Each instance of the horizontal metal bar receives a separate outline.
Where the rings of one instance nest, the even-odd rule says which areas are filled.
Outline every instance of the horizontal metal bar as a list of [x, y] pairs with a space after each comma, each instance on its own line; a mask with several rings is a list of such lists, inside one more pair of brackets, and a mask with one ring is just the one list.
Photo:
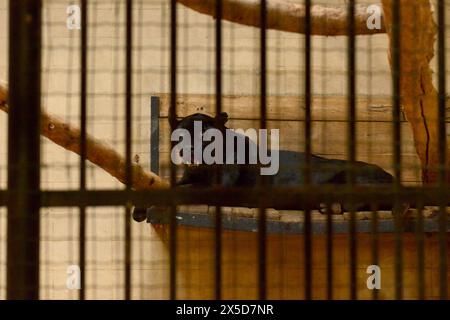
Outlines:
[[[223, 188], [219, 187], [205, 188], [182, 188], [139, 191], [115, 190], [99, 190], [85, 191], [81, 190], [67, 191], [41, 191], [41, 207], [116, 206], [123, 206], [130, 204], [137, 206], [166, 205], [197, 205], [202, 204], [214, 206], [259, 207], [293, 210], [320, 203], [340, 202], [348, 203], [353, 199], [358, 202], [389, 205], [394, 204], [395, 200], [408, 203], [413, 206], [419, 203], [426, 205], [436, 205], [446, 198], [446, 205], [450, 205], [450, 188], [443, 189], [438, 187], [406, 187], [397, 191], [391, 187], [355, 187], [351, 190], [344, 186], [314, 186], [307, 188], [269, 188], [265, 189], [257, 188], [248, 189], [244, 188]], [[8, 191], [0, 191], [0, 206], [6, 206], [8, 199]]]
[[[178, 212], [176, 216], [178, 224], [178, 226], [183, 226], [203, 228], [214, 228], [215, 223], [214, 216], [207, 214]], [[258, 228], [258, 219], [254, 218], [224, 215], [222, 217], [222, 227], [226, 230], [256, 232]], [[305, 234], [305, 225], [303, 221], [280, 221], [267, 219], [267, 224], [266, 229], [269, 234]], [[395, 223], [393, 219], [383, 219], [378, 222], [377, 233], [393, 233], [395, 230]], [[333, 234], [348, 234], [350, 225], [350, 220], [343, 220], [339, 221], [333, 221]], [[358, 233], [372, 233], [372, 220], [355, 220], [355, 231]], [[424, 219], [424, 232], [438, 232], [439, 228], [439, 220], [436, 216], [435, 218]], [[311, 224], [311, 230], [312, 234], [326, 234], [327, 230], [327, 221], [313, 221]], [[153, 213], [148, 216], [148, 222], [154, 224], [168, 224], [168, 217], [157, 213]], [[404, 232], [410, 233], [414, 233], [418, 223], [416, 219], [405, 220]], [[450, 221], [446, 227], [447, 232], [450, 232]]]

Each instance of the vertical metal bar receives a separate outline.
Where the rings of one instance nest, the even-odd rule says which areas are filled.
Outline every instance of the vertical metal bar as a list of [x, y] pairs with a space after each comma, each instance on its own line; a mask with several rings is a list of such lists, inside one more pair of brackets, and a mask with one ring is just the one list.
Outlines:
[[[86, 122], [87, 110], [87, 86], [88, 68], [87, 64], [88, 48], [87, 28], [88, 10], [87, 0], [81, 0], [81, 43], [80, 62], [81, 66], [80, 101], [80, 178], [80, 191], [86, 191], [86, 144], [87, 126]], [[80, 213], [79, 230], [79, 250], [80, 278], [81, 286], [79, 293], [79, 299], [84, 301], [86, 283], [85, 279], [86, 251], [86, 210], [85, 206], [80, 206], [79, 209]]]
[[[348, 82], [348, 137], [348, 146], [349, 164], [348, 177], [349, 191], [354, 194], [355, 174], [356, 148], [356, 108], [355, 104], [356, 92], [356, 72], [356, 64], [355, 53], [356, 43], [354, 25], [355, 27], [355, 0], [350, 0], [348, 3]], [[349, 226], [350, 240], [350, 295], [351, 299], [357, 299], [357, 294], [356, 261], [357, 257], [356, 234], [356, 216], [353, 196], [350, 203], [350, 222]]]
[[151, 98], [151, 117], [150, 146], [150, 170], [156, 174], [159, 174], [159, 158], [160, 160], [159, 147], [160, 140], [159, 128], [160, 102], [159, 97], [153, 96]]
[[393, 119], [394, 127], [393, 131], [394, 163], [393, 162], [394, 168], [395, 188], [396, 198], [394, 205], [395, 223], [395, 251], [396, 255], [395, 264], [395, 291], [396, 299], [402, 299], [403, 295], [403, 278], [402, 274], [403, 270], [402, 247], [402, 220], [398, 198], [401, 185], [401, 140], [400, 117], [401, 113], [400, 105], [401, 101], [400, 82], [400, 25], [400, 6], [398, 0], [393, 0], [392, 5], [393, 23], [392, 27], [393, 51], [392, 63], [393, 75]]
[[[126, 78], [126, 107], [126, 125], [125, 129], [126, 137], [126, 178], [125, 176], [126, 184], [126, 190], [131, 191], [133, 182], [131, 156], [132, 148], [132, 68], [133, 70], [132, 61], [133, 33], [132, 34], [133, 13], [132, 0], [127, 0], [126, 3]], [[131, 206], [127, 205], [125, 209], [125, 300], [130, 300], [131, 296]]]
[[[311, 0], [305, 0], [305, 53], [305, 86], [304, 90], [305, 100], [305, 167], [303, 168], [305, 177], [305, 186], [308, 187], [311, 182]], [[305, 291], [305, 299], [310, 301], [312, 294], [312, 259], [311, 242], [312, 238], [311, 233], [311, 208], [306, 205], [304, 212], [304, 226], [305, 230], [304, 237], [304, 245]]]
[[[377, 208], [373, 206], [372, 211], [372, 219], [371, 228], [372, 240], [371, 244], [372, 258], [372, 264], [374, 265], [378, 265], [379, 258], [378, 241], [378, 215]], [[373, 293], [373, 297], [372, 295], [373, 300], [378, 300], [378, 290], [374, 288]]]
[[[170, 103], [169, 122], [172, 124], [176, 122], [176, 116], [177, 78], [177, 15], [176, 0], [171, 0], [170, 15], [171, 13], [171, 23], [170, 40], [171, 44], [170, 55], [171, 72], [170, 79]], [[176, 240], [176, 206], [171, 204], [170, 213], [169, 233], [170, 235], [169, 247], [170, 255], [170, 299], [175, 300], [176, 298]], [[170, 180], [172, 189], [175, 185], [176, 181], [176, 169], [169, 156], [170, 166]], [[173, 141], [172, 146], [173, 148]]]
[[423, 208], [423, 204], [419, 204], [417, 207], [417, 211], [418, 217], [417, 215], [416, 234], [416, 238], [418, 250], [417, 260], [418, 268], [418, 293], [419, 299], [424, 300], [425, 298], [425, 278], [424, 274], [425, 270], [425, 263], [424, 240], [424, 225]]
[[10, 0], [9, 5], [9, 80], [10, 87], [9, 98], [10, 110], [8, 120], [8, 187], [9, 193], [7, 231], [7, 299], [39, 299], [39, 266], [40, 206], [40, 105], [41, 83], [40, 79], [41, 65], [41, 0], [32, 0], [16, 1]]
[[327, 226], [326, 243], [327, 249], [326, 253], [327, 257], [327, 299], [332, 301], [333, 297], [333, 232], [332, 215], [332, 211], [329, 204], [327, 204]]
[[[267, 6], [266, 0], [261, 0], [260, 19], [261, 23], [260, 34], [260, 62], [261, 66], [260, 89], [261, 93], [260, 106], [260, 125], [261, 129], [266, 129], [267, 125], [267, 109], [266, 105], [267, 101], [267, 51], [267, 40], [266, 36], [267, 18], [266, 14]], [[259, 300], [265, 300], [267, 295], [266, 290], [266, 282], [267, 278], [266, 271], [266, 208], [262, 205], [259, 210], [258, 231], [258, 270]], [[266, 179], [262, 176], [262, 184], [263, 188], [267, 188]]]
[[395, 223], [395, 296], [397, 300], [401, 300], [403, 297], [403, 262], [402, 255], [403, 257], [402, 246], [402, 220], [399, 203], [397, 201], [394, 205]]
[[400, 128], [401, 122], [400, 95], [400, 31], [399, 27], [400, 11], [398, 0], [392, 0], [393, 27], [392, 25], [393, 53], [392, 61], [393, 69], [393, 118], [394, 130], [393, 134], [394, 154], [394, 175], [396, 184], [396, 188], [400, 186], [401, 176], [401, 132]]
[[439, 264], [440, 284], [440, 297], [443, 301], [447, 299], [448, 282], [447, 275], [447, 250], [448, 250], [446, 226], [447, 226], [446, 199], [444, 193], [447, 186], [446, 157], [447, 148], [446, 125], [446, 60], [445, 51], [446, 47], [445, 32], [445, 0], [438, 0], [438, 69], [439, 83], [438, 87], [439, 93], [439, 187], [442, 194], [442, 201], [439, 207], [439, 252], [440, 260]]
[[[216, 72], [216, 115], [219, 115], [222, 111], [222, 0], [216, 0]], [[215, 298], [220, 301], [221, 297], [221, 285], [222, 281], [221, 274], [222, 246], [222, 239], [221, 235], [222, 227], [222, 223], [221, 206], [217, 206], [215, 209], [215, 281]], [[222, 173], [218, 165], [216, 173], [216, 182], [219, 186], [221, 183], [221, 177]]]
[[399, 300], [403, 299], [403, 252], [402, 248], [403, 244], [402, 238], [403, 228], [402, 215], [400, 203], [396, 200], [394, 205], [395, 233], [395, 299]]

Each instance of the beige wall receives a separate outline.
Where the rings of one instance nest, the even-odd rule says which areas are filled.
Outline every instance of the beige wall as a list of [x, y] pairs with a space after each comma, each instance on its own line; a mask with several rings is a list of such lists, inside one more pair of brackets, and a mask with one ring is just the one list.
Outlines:
[[[114, 145], [120, 150], [124, 150], [124, 25], [124, 1], [97, 0], [91, 1], [89, 21], [97, 25], [89, 29], [90, 46], [89, 63], [89, 133]], [[169, 53], [168, 33], [169, 29], [167, 0], [136, 1], [135, 22], [140, 25], [135, 29], [134, 126], [133, 148], [144, 165], [148, 165], [149, 105], [150, 95], [168, 91]], [[47, 110], [77, 124], [79, 103], [79, 31], [66, 29], [66, 7], [75, 1], [45, 0], [44, 5], [43, 102]], [[119, 208], [90, 209], [88, 224], [88, 298], [122, 298], [123, 210]], [[66, 267], [77, 262], [77, 209], [49, 209], [43, 208], [42, 263], [42, 298], [75, 298], [77, 294], [65, 288]], [[180, 7], [179, 52], [179, 88], [181, 93], [214, 93], [214, 20]], [[259, 30], [224, 22], [224, 94], [258, 94], [258, 60]], [[302, 95], [303, 85], [303, 36], [269, 30], [268, 90], [271, 95]], [[133, 295], [137, 298], [166, 296], [167, 263], [160, 240], [143, 224], [133, 224], [134, 250], [134, 283], [137, 288]], [[313, 91], [319, 95], [344, 95], [346, 91], [346, 39], [342, 37], [313, 37]], [[369, 37], [358, 37], [358, 95], [390, 96], [390, 71], [387, 58], [387, 43], [385, 34]], [[42, 187], [46, 189], [63, 189], [78, 188], [78, 157], [42, 139]], [[0, 0], [0, 79], [7, 79], [7, 0]], [[6, 187], [6, 168], [7, 128], [5, 115], [0, 113], [0, 188]], [[118, 188], [122, 186], [101, 170], [90, 166], [88, 172], [88, 184], [90, 188]], [[5, 223], [3, 209], [0, 224], [0, 292], [2, 298], [4, 284], [4, 231]], [[345, 0], [321, 1], [341, 5]], [[144, 273], [143, 269], [152, 270]]]

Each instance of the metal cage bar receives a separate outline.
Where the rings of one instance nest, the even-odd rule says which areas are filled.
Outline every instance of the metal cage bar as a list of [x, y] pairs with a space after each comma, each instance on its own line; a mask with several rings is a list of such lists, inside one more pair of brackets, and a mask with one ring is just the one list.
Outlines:
[[7, 299], [39, 299], [39, 269], [40, 205], [40, 133], [41, 47], [41, 11], [42, 3], [38, 0], [30, 0], [18, 1], [10, 0], [9, 5], [9, 32], [15, 36], [9, 36], [9, 74], [10, 90], [9, 97], [10, 111], [8, 121], [8, 189], [9, 193], [7, 231]]
[[[355, 52], [356, 48], [355, 25], [355, 0], [349, 0], [347, 5], [348, 33], [347, 54], [348, 76], [347, 80], [348, 90], [348, 144], [348, 153], [349, 167], [347, 177], [350, 190], [354, 190], [355, 178], [354, 166], [356, 159], [356, 57]], [[357, 245], [356, 241], [355, 210], [355, 201], [353, 196], [350, 201], [350, 228], [349, 232], [350, 236], [349, 244], [350, 254], [350, 295], [351, 299], [357, 299], [357, 279], [356, 275], [357, 267]]]
[[[443, 191], [448, 186], [447, 179], [448, 175], [446, 167], [447, 159], [447, 149], [446, 118], [446, 55], [445, 57], [446, 43], [445, 4], [445, 0], [438, 0], [437, 7], [438, 5], [438, 73], [439, 119], [439, 185]], [[439, 231], [439, 269], [440, 289], [439, 294], [441, 299], [447, 299], [448, 293], [448, 282], [447, 269], [448, 247], [446, 230], [445, 226], [447, 222], [447, 217], [444, 194], [439, 205], [440, 228]]]
[[[125, 133], [126, 147], [125, 154], [126, 160], [126, 190], [129, 191], [132, 189], [133, 178], [132, 165], [132, 158], [131, 154], [132, 150], [132, 95], [133, 85], [132, 81], [133, 63], [132, 57], [133, 53], [133, 0], [126, 0], [126, 54], [125, 58], [126, 70], [126, 77], [125, 81], [126, 93], [125, 101], [126, 115]], [[125, 246], [124, 250], [125, 254], [125, 300], [131, 300], [131, 205], [127, 205], [125, 208]]]
[[326, 215], [327, 213], [326, 228], [326, 257], [327, 255], [326, 261], [327, 265], [326, 269], [327, 285], [327, 299], [332, 301], [333, 297], [333, 258], [333, 233], [334, 231], [332, 217], [332, 212], [329, 202], [327, 205], [327, 210]]
[[[81, 0], [81, 39], [80, 65], [81, 69], [80, 78], [80, 173], [80, 182], [79, 191], [86, 191], [86, 147], [87, 125], [86, 121], [87, 115], [87, 106], [88, 58], [88, 7], [87, 0]], [[79, 252], [80, 278], [80, 284], [79, 299], [84, 301], [85, 297], [86, 277], [85, 278], [86, 270], [86, 207], [81, 205], [79, 207]]]
[[[58, 207], [83, 205], [96, 207], [107, 206], [124, 206], [129, 202], [136, 206], [164, 205], [168, 206], [172, 203], [179, 205], [192, 205], [199, 204], [228, 206], [257, 207], [261, 206], [260, 199], [264, 197], [263, 206], [267, 208], [275, 206], [287, 210], [300, 210], [300, 206], [307, 206], [316, 203], [337, 201], [348, 202], [355, 196], [344, 188], [326, 187], [319, 188], [314, 186], [308, 189], [302, 188], [273, 188], [269, 190], [265, 190], [259, 187], [251, 189], [247, 189], [240, 187], [229, 188], [225, 189], [214, 187], [202, 189], [185, 189], [140, 191], [112, 190], [80, 191], [41, 191], [41, 207]], [[440, 202], [445, 195], [445, 204], [450, 207], [450, 189], [443, 190], [437, 187], [404, 187], [397, 195], [393, 188], [370, 188], [362, 187], [356, 189], [358, 200], [371, 203], [375, 203], [383, 198], [383, 203], [391, 205], [396, 201], [407, 202], [413, 206], [417, 206], [419, 202], [427, 205], [433, 205]], [[0, 204], [7, 205], [8, 192], [0, 190]]]
[[[215, 106], [216, 116], [219, 116], [222, 111], [222, 0], [216, 0], [216, 20], [215, 30], [216, 32], [215, 39], [216, 75], [215, 90], [216, 97]], [[215, 298], [220, 301], [222, 294], [222, 287], [221, 289], [222, 280], [222, 210], [220, 205], [215, 207], [215, 281]], [[217, 166], [215, 181], [216, 185], [220, 186], [222, 181], [222, 170]]]
[[[392, 112], [393, 122], [393, 148], [394, 156], [393, 160], [394, 172], [394, 180], [395, 178], [394, 188], [397, 194], [401, 187], [401, 131], [400, 127], [401, 115], [401, 98], [400, 75], [401, 71], [400, 52], [401, 48], [400, 29], [400, 21], [401, 17], [399, 0], [392, 0], [392, 16], [393, 14], [392, 37], [393, 54], [392, 61], [392, 89], [393, 93], [392, 98], [393, 108]], [[400, 203], [397, 199], [394, 204], [395, 234], [395, 284], [395, 294], [397, 299], [403, 299], [403, 275], [402, 225], [402, 219], [400, 211]]]
[[417, 277], [418, 283], [418, 293], [419, 299], [425, 299], [425, 259], [424, 240], [425, 242], [424, 235], [424, 225], [423, 208], [423, 204], [420, 204], [417, 206], [418, 214], [416, 229], [416, 239], [418, 251], [417, 257], [418, 271]]
[[[260, 125], [261, 129], [267, 129], [267, 29], [267, 0], [261, 0], [260, 17], [261, 24], [260, 33], [260, 67], [261, 71], [260, 82], [260, 92], [261, 96], [260, 101]], [[265, 199], [261, 198], [259, 208], [258, 241], [258, 298], [265, 301], [267, 294], [267, 269], [266, 262], [267, 264], [266, 241], [266, 209], [262, 204]], [[267, 187], [266, 179], [262, 176], [262, 186]]]
[[[378, 265], [379, 259], [379, 249], [378, 245], [379, 245], [378, 239], [379, 240], [378, 236], [379, 230], [379, 219], [377, 209], [375, 205], [372, 205], [372, 212], [371, 231], [372, 237], [371, 246], [372, 264], [374, 265]], [[379, 296], [378, 291], [379, 290], [373, 290], [372, 300], [377, 300]]]
[[[177, 20], [177, 0], [171, 0], [170, 7], [171, 28], [170, 29], [170, 101], [169, 122], [171, 125], [171, 134], [174, 129], [172, 125], [176, 121], [177, 115], [177, 107], [176, 103], [177, 93]], [[177, 222], [176, 217], [176, 206], [172, 201], [170, 209], [169, 237], [170, 237], [169, 243], [170, 257], [170, 272], [169, 276], [170, 286], [170, 299], [176, 299], [176, 262], [177, 264], [176, 255], [176, 226]], [[170, 178], [171, 188], [174, 188], [176, 181], [176, 169], [169, 155], [170, 169]]]
[[[311, 154], [312, 150], [311, 143], [312, 126], [311, 121], [311, 42], [311, 0], [305, 0], [305, 33], [304, 46], [305, 76], [304, 75], [305, 84], [304, 90], [305, 100], [305, 162], [303, 170], [305, 177], [305, 186], [307, 187], [311, 185]], [[311, 228], [312, 230], [311, 208], [306, 207], [304, 213], [304, 224], [305, 228], [304, 243], [304, 247], [305, 273], [304, 277], [305, 285], [305, 299], [310, 300], [312, 296], [312, 241]]]

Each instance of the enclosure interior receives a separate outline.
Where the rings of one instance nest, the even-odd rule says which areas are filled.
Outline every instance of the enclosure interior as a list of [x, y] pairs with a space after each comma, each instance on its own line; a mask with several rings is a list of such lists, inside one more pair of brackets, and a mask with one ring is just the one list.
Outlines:
[[[151, 169], [151, 97], [159, 97], [158, 132], [159, 175], [169, 182], [170, 134], [168, 112], [170, 105], [170, 0], [137, 0], [133, 2], [132, 140], [132, 161], [147, 169]], [[126, 49], [126, 1], [114, 0], [88, 0], [87, 132], [124, 155], [126, 148]], [[356, 36], [356, 159], [378, 165], [390, 173], [394, 172], [392, 100], [392, 74], [388, 56], [389, 42], [386, 34]], [[312, 124], [312, 153], [327, 158], [348, 159], [348, 130], [347, 113], [348, 99], [347, 36], [311, 36]], [[305, 79], [304, 34], [267, 30], [267, 128], [280, 129], [280, 149], [303, 151], [305, 143]], [[42, 11], [42, 106], [48, 112], [75, 126], [80, 126], [80, 30], [67, 28], [67, 8], [74, 1], [44, 0]], [[197, 112], [215, 115], [216, 87], [215, 19], [178, 4], [177, 81], [177, 115], [181, 117]], [[227, 126], [234, 128], [260, 128], [260, 29], [223, 21], [222, 56], [222, 107], [230, 116]], [[86, 299], [123, 299], [125, 295], [125, 208], [109, 206], [86, 208]], [[79, 207], [42, 207], [41, 212], [40, 254], [40, 297], [44, 299], [78, 299], [79, 292], [66, 287], [68, 266], [79, 264]], [[267, 235], [267, 297], [278, 298], [304, 298], [303, 232], [286, 232], [286, 225], [303, 225], [303, 212], [267, 209], [268, 223], [280, 228]], [[223, 231], [223, 296], [230, 298], [256, 298], [258, 294], [258, 234], [256, 229], [240, 227], [241, 220], [252, 221], [257, 228], [258, 209], [224, 207], [222, 213], [229, 221], [229, 230]], [[137, 299], [170, 298], [170, 253], [168, 249], [168, 227], [132, 222], [131, 227], [131, 297]], [[177, 249], [177, 297], [192, 298], [214, 298], [215, 279], [214, 226], [185, 226], [180, 220]], [[418, 298], [419, 243], [426, 244], [423, 260], [426, 298], [439, 298], [439, 247], [435, 208], [424, 208], [426, 234], [415, 234], [414, 227], [403, 235], [404, 297]], [[41, 190], [79, 190], [80, 157], [41, 137]], [[336, 232], [333, 245], [336, 250], [333, 267], [336, 271], [333, 290], [335, 298], [349, 298], [348, 273], [350, 263], [348, 247], [350, 213], [332, 217]], [[312, 263], [315, 298], [326, 298], [326, 217], [313, 210], [312, 227], [320, 225], [313, 236], [314, 249]], [[358, 266], [359, 298], [372, 298], [372, 292], [365, 288], [367, 273], [363, 266], [372, 264], [373, 235], [370, 222], [374, 215], [370, 212], [357, 212], [356, 219], [364, 230], [356, 235]], [[406, 186], [420, 186], [422, 182], [420, 166], [410, 125], [402, 113], [401, 124], [401, 183]], [[379, 212], [379, 224], [387, 228], [377, 235], [380, 247], [380, 259], [390, 271], [385, 276], [394, 279], [395, 251], [394, 221], [390, 212]], [[8, 37], [15, 37], [8, 32], [8, 0], [0, 0], [0, 47], [0, 79], [8, 79]], [[123, 189], [124, 185], [100, 168], [87, 161], [87, 190]], [[8, 114], [0, 112], [0, 190], [7, 190]], [[6, 207], [0, 207], [0, 299], [6, 298]], [[180, 206], [177, 212], [213, 215], [215, 208], [204, 206]], [[395, 286], [392, 280], [380, 298], [395, 298]], [[345, 0], [319, 0], [314, 4], [345, 5]], [[437, 88], [437, 57], [431, 61], [434, 83]], [[450, 118], [447, 107], [447, 137], [450, 138]], [[448, 232], [444, 242], [450, 243]]]

